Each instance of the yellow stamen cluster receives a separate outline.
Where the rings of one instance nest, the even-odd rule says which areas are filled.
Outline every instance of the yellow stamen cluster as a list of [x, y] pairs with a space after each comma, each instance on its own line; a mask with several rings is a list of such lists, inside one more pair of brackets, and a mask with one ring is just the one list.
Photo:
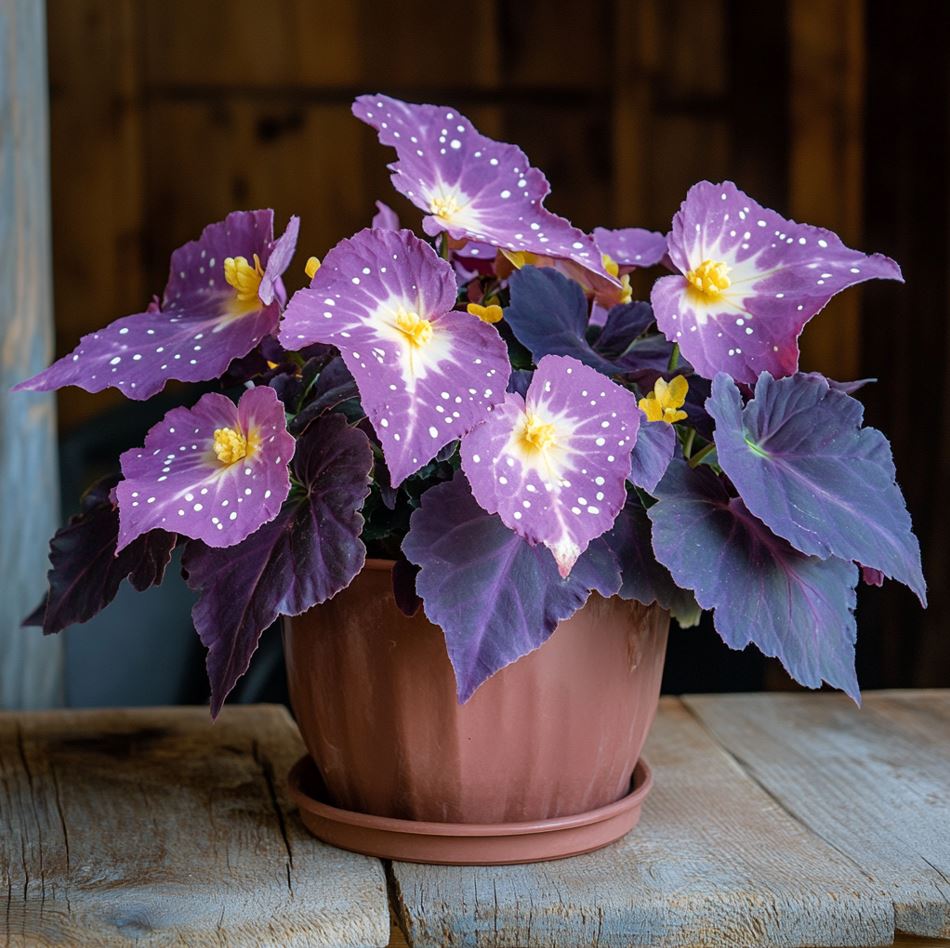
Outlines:
[[686, 273], [686, 278], [696, 292], [710, 299], [716, 299], [732, 285], [728, 275], [729, 267], [725, 262], [708, 259]]
[[305, 267], [305, 273], [308, 278], [312, 280], [314, 276], [321, 266], [321, 261], [316, 256], [310, 256], [306, 262]]
[[502, 307], [496, 304], [482, 305], [470, 302], [467, 306], [467, 312], [487, 323], [493, 324], [501, 321], [503, 317], [503, 312]]
[[554, 445], [556, 437], [556, 429], [554, 425], [544, 421], [536, 415], [529, 413], [521, 433], [522, 446], [528, 450], [543, 451]]
[[226, 282], [235, 289], [237, 298], [241, 302], [257, 301], [260, 284], [264, 274], [258, 254], [254, 253], [253, 257], [254, 265], [250, 265], [244, 256], [229, 257], [224, 260], [224, 274]]
[[415, 312], [400, 310], [395, 316], [395, 325], [408, 339], [413, 347], [420, 347], [426, 344], [431, 340], [433, 333], [432, 324], [427, 320], [422, 318]]
[[639, 407], [646, 415], [649, 422], [661, 422], [672, 424], [688, 417], [685, 411], [679, 410], [685, 401], [688, 390], [688, 383], [685, 377], [678, 375], [668, 383], [662, 378], [657, 379], [653, 393], [639, 400]]
[[448, 221], [463, 208], [462, 206], [454, 196], [450, 195], [446, 196], [437, 196], [432, 198], [430, 204], [430, 213], [444, 221]]
[[632, 297], [632, 290], [630, 273], [620, 276], [620, 269], [619, 264], [609, 255], [603, 252], [602, 257], [602, 263], [605, 271], [611, 276], [620, 280], [620, 289], [617, 295], [617, 302], [623, 304], [631, 303]]
[[229, 428], [219, 428], [214, 431], [213, 450], [219, 462], [223, 465], [230, 465], [246, 457], [248, 452], [247, 438], [238, 430]]

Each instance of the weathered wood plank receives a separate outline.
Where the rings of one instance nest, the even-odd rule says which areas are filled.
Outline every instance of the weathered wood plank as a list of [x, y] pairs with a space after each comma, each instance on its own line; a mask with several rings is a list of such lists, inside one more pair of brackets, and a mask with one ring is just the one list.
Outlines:
[[794, 816], [860, 867], [877, 887], [893, 900], [897, 929], [925, 936], [950, 938], [950, 691], [869, 693], [861, 711], [841, 695], [764, 695], [694, 696], [684, 700], [741, 765]]
[[6, 906], [0, 905], [0, 938], [15, 946], [61, 943], [89, 945], [137, 944], [240, 945], [386, 945], [391, 933], [385, 879], [380, 862], [338, 850], [311, 839], [291, 809], [284, 790], [286, 769], [303, 748], [295, 727], [281, 707], [228, 708], [213, 726], [205, 708], [122, 711], [95, 711], [0, 715], [0, 893], [6, 893]]
[[665, 698], [646, 752], [655, 770], [655, 786], [636, 831], [604, 851], [554, 863], [529, 866], [461, 868], [393, 864], [399, 913], [414, 946], [485, 946], [636, 945], [888, 945], [894, 936], [892, 903], [848, 858], [804, 828], [748, 777], [677, 700]]
[[52, 351], [52, 337], [47, 109], [44, 5], [36, 0], [0, 0], [0, 442], [0, 707], [21, 708], [47, 707], [62, 701], [62, 642], [20, 628], [21, 619], [38, 604], [45, 588], [48, 540], [58, 524], [58, 476], [55, 446], [55, 404], [52, 394], [10, 394], [9, 387], [45, 367]]

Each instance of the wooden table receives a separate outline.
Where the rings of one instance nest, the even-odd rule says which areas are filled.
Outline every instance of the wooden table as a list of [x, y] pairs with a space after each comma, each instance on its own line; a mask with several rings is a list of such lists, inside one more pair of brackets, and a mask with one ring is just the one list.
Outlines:
[[647, 751], [657, 779], [639, 827], [624, 840], [598, 853], [534, 867], [462, 868], [389, 864], [333, 849], [308, 837], [284, 791], [284, 773], [303, 747], [286, 711], [274, 706], [229, 707], [214, 726], [201, 708], [0, 714], [0, 928], [7, 944], [366, 945], [482, 946], [777, 945], [942, 945], [950, 935], [950, 691], [871, 693], [860, 713], [846, 698], [829, 694], [698, 696], [664, 699]]

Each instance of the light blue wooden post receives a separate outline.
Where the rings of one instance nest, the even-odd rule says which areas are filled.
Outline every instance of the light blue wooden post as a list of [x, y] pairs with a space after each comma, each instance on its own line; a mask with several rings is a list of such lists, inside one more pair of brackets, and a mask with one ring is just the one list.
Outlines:
[[33, 708], [61, 704], [63, 691], [62, 644], [57, 637], [44, 638], [38, 629], [20, 629], [21, 619], [37, 605], [45, 589], [48, 540], [58, 523], [58, 478], [55, 439], [55, 401], [52, 395], [28, 393], [12, 395], [9, 386], [44, 367], [52, 352], [52, 336], [45, 3], [41, 0], [0, 0], [0, 708]]

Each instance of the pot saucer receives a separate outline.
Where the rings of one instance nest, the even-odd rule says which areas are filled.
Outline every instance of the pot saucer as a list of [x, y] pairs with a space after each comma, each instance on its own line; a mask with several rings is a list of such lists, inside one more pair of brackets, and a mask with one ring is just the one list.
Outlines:
[[290, 793], [299, 810], [304, 825], [317, 838], [340, 848], [376, 857], [409, 862], [456, 865], [494, 865], [527, 863], [558, 859], [593, 851], [614, 842], [634, 827], [639, 820], [642, 803], [652, 787], [652, 771], [644, 759], [639, 760], [632, 775], [630, 792], [616, 802], [581, 814], [536, 821], [494, 824], [473, 824], [426, 822], [376, 816], [337, 808], [325, 802], [326, 791], [316, 766], [309, 756], [303, 756], [293, 767], [288, 776]]

